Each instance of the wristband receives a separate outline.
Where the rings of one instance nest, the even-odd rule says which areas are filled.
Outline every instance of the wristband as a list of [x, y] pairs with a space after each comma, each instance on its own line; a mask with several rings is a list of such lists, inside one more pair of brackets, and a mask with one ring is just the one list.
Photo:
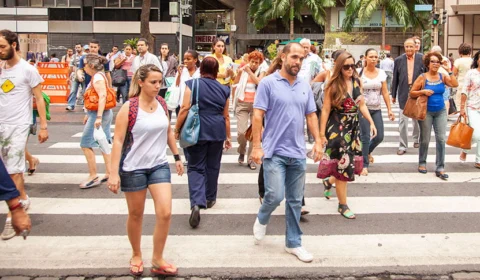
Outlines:
[[178, 154], [174, 155], [173, 154], [175, 161], [181, 161], [180, 155]]
[[15, 205], [10, 207], [9, 205], [9, 211], [12, 212], [18, 208], [22, 207], [22, 203], [19, 202]]

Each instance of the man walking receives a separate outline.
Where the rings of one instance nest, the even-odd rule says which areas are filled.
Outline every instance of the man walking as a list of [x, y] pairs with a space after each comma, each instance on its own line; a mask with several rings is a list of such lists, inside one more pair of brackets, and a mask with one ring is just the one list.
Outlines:
[[66, 55], [62, 56], [61, 62], [63, 63], [67, 63], [69, 64], [74, 54], [73, 53], [73, 49], [67, 49], [67, 51]]
[[380, 69], [384, 70], [387, 76], [387, 85], [389, 93], [391, 94], [391, 87], [393, 74], [394, 66], [394, 62], [391, 58], [391, 54], [389, 53], [387, 53], [385, 57], [380, 63]]
[[[392, 96], [392, 101], [395, 105], [398, 96], [400, 110], [399, 115], [399, 127], [400, 139], [399, 148], [397, 152], [398, 155], [402, 155], [406, 153], [408, 146], [408, 117], [403, 114], [403, 110], [407, 101], [411, 87], [420, 74], [424, 73], [425, 69], [423, 63], [423, 55], [416, 52], [414, 39], [410, 38], [404, 42], [405, 53], [395, 59], [394, 66], [392, 86], [391, 92]], [[419, 142], [420, 134], [418, 121], [412, 119], [413, 125], [413, 130], [414, 148], [419, 148]]]
[[322, 63], [322, 59], [318, 55], [311, 52], [311, 47], [312, 45], [310, 39], [303, 38], [300, 42], [304, 50], [304, 59], [302, 63], [301, 68], [298, 74], [298, 77], [304, 79], [309, 84], [314, 77], [319, 73], [323, 71]]
[[[38, 139], [40, 143], [45, 142], [48, 138], [45, 103], [42, 95], [41, 84], [43, 80], [36, 68], [21, 58], [19, 54], [20, 48], [18, 36], [9, 30], [0, 30], [0, 60], [4, 61], [0, 68], [0, 158], [5, 165], [7, 171], [19, 192], [21, 205], [26, 211], [30, 205], [30, 200], [25, 191], [23, 174], [25, 171], [25, 148], [33, 117], [32, 96], [36, 97], [36, 102], [40, 119], [40, 131], [38, 134]], [[15, 231], [12, 225], [12, 214], [8, 213], [5, 227], [1, 235], [2, 239], [6, 240], [15, 236]]]
[[137, 48], [139, 55], [135, 57], [135, 58], [132, 64], [131, 70], [134, 74], [138, 69], [141, 66], [149, 64], [153, 64], [158, 67], [163, 72], [162, 68], [163, 69], [158, 58], [154, 55], [149, 52], [148, 51], [149, 46], [147, 40], [143, 38], [140, 38], [137, 43]]
[[[67, 111], [73, 111], [75, 107], [79, 87], [81, 86], [81, 92], [79, 102], [80, 105], [83, 105], [83, 93], [85, 89], [85, 84], [83, 80], [77, 74], [77, 70], [79, 69], [80, 61], [84, 54], [81, 44], [77, 43], [75, 46], [75, 53], [70, 60], [69, 66], [69, 70], [68, 81], [70, 84], [70, 91], [68, 99], [68, 104], [66, 108]], [[82, 82], [79, 81], [82, 80]]]
[[[84, 82], [87, 87], [92, 77], [86, 73], [83, 69], [85, 65], [85, 58], [86, 54], [84, 54], [81, 58], [79, 64], [77, 72], [77, 77], [80, 82]], [[89, 44], [89, 48], [90, 52], [88, 53], [97, 54], [100, 56], [102, 55], [100, 51], [100, 44], [98, 40], [94, 39], [92, 39]], [[111, 81], [109, 61], [104, 65], [104, 69], [105, 75], [110, 86], [111, 86]], [[84, 93], [85, 89], [83, 89]], [[82, 95], [83, 97], [83, 92]]]
[[[302, 247], [301, 238], [300, 219], [305, 180], [306, 164], [306, 150], [303, 130], [306, 116], [308, 126], [316, 141], [312, 151], [315, 156], [315, 161], [319, 160], [322, 155], [322, 146], [319, 139], [318, 120], [316, 114], [316, 107], [310, 85], [303, 79], [297, 77], [305, 55], [302, 45], [295, 43], [289, 43], [283, 50], [281, 55], [282, 65], [280, 70], [262, 80], [259, 85], [254, 103], [253, 132], [253, 146], [252, 159], [258, 164], [263, 163], [265, 187], [265, 195], [253, 228], [255, 243], [259, 243], [265, 236], [267, 227], [272, 213], [286, 197], [286, 243], [285, 250], [305, 263], [313, 261], [313, 256]], [[261, 143], [262, 123], [265, 116], [265, 126], [263, 134], [263, 139]]]

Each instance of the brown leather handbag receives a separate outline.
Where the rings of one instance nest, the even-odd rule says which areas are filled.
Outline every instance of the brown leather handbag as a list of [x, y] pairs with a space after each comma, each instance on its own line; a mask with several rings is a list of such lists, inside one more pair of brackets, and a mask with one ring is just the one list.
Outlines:
[[253, 142], [253, 139], [252, 126], [250, 123], [250, 125], [245, 132], [245, 136], [246, 140], [251, 142], [252, 140]]
[[[416, 120], [425, 120], [427, 111], [427, 108], [428, 96], [422, 95], [416, 98], [414, 98], [409, 94], [407, 101], [403, 110], [403, 115]], [[422, 91], [425, 87], [426, 79], [423, 74], [421, 75], [424, 79], [424, 81], [421, 89]]]
[[468, 123], [468, 118], [463, 120], [465, 122], [462, 122], [462, 115], [457, 120], [451, 127], [449, 136], [446, 143], [451, 146], [467, 150], [471, 149], [471, 142], [474, 130]]

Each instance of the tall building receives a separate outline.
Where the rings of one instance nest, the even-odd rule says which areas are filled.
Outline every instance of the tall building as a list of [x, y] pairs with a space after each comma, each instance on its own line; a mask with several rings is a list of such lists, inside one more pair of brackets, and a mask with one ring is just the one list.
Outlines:
[[[117, 45], [121, 47], [125, 39], [138, 38], [140, 33], [140, 17], [142, 4], [142, 0], [0, 0], [0, 24], [3, 28], [12, 30], [19, 34], [22, 53], [30, 52], [37, 53], [56, 53], [60, 55], [64, 54], [67, 48], [72, 48], [76, 43], [87, 44], [93, 37], [101, 42], [102, 52], [109, 52], [112, 46]], [[171, 50], [178, 52], [177, 34], [178, 28], [178, 23], [172, 22], [172, 18], [169, 13], [169, 0], [152, 0], [150, 14], [150, 31], [156, 37], [154, 50], [158, 53], [159, 44], [164, 42], [169, 43]], [[193, 17], [184, 17], [182, 27], [184, 50], [192, 46], [193, 30], [192, 25]]]

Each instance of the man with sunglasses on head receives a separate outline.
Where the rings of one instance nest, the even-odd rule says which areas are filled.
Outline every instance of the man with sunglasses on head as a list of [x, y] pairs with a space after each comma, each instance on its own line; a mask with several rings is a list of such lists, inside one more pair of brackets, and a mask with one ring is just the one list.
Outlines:
[[[408, 144], [408, 117], [403, 114], [403, 111], [409, 95], [410, 89], [413, 84], [418, 77], [420, 75], [426, 71], [423, 62], [423, 55], [419, 53], [416, 53], [415, 38], [409, 38], [404, 43], [405, 53], [395, 59], [391, 92], [392, 97], [392, 101], [395, 105], [398, 96], [400, 110], [399, 115], [399, 129], [400, 135], [399, 142], [399, 148], [396, 155], [402, 155], [407, 152]], [[412, 119], [413, 125], [413, 130], [414, 148], [419, 148], [420, 128], [417, 120]]]

